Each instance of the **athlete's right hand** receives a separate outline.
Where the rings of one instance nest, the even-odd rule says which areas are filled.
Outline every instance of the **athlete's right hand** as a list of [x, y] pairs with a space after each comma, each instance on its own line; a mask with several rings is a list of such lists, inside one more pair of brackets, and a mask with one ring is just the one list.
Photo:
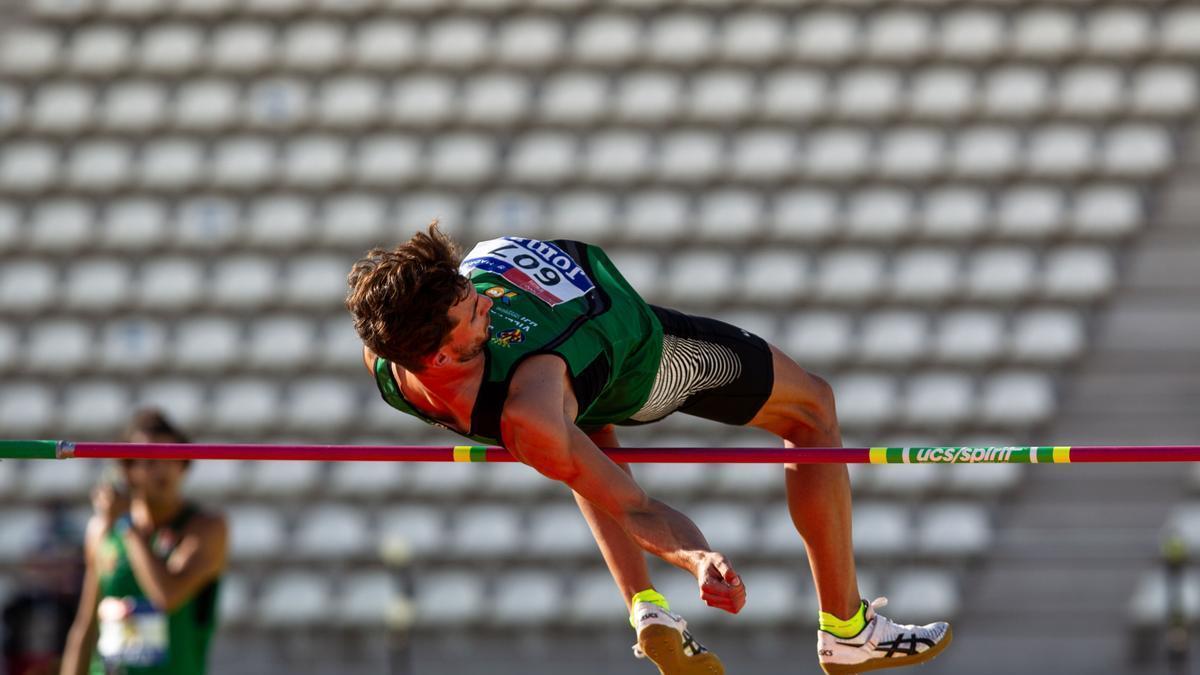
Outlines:
[[703, 555], [696, 571], [696, 575], [702, 598], [709, 606], [737, 614], [746, 602], [746, 590], [739, 577], [726, 557], [718, 552], [710, 552]]
[[93, 509], [105, 526], [105, 530], [111, 530], [114, 523], [123, 515], [128, 512], [130, 505], [128, 496], [118, 490], [110, 484], [102, 483], [95, 488], [92, 493], [92, 499]]

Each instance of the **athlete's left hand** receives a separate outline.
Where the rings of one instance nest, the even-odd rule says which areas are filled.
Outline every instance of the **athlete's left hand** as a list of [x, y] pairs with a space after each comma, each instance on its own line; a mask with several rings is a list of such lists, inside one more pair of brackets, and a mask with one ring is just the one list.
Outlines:
[[712, 552], [705, 555], [698, 570], [697, 576], [702, 598], [707, 605], [735, 614], [739, 612], [746, 602], [746, 590], [740, 578], [726, 557], [720, 553]]

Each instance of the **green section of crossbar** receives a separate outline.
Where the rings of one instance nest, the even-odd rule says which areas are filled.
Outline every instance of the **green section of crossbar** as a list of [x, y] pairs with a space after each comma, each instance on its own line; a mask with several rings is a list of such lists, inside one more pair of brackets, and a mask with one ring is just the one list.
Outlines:
[[54, 440], [0, 440], [0, 459], [58, 459], [59, 442]]

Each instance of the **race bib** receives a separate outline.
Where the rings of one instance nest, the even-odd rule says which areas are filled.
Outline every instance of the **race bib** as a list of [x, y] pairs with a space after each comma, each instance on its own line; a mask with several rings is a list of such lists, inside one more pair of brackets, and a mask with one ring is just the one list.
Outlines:
[[147, 601], [128, 597], [123, 598], [107, 597], [100, 602], [97, 611], [99, 622], [99, 634], [97, 642], [97, 651], [106, 663], [142, 667], [161, 665], [166, 662], [168, 651], [168, 617]]
[[594, 283], [574, 260], [554, 244], [538, 240], [518, 237], [505, 237], [477, 244], [468, 254], [460, 266], [460, 272], [465, 275], [476, 269], [500, 275], [518, 288], [531, 294], [552, 306], [582, 297], [594, 288]]

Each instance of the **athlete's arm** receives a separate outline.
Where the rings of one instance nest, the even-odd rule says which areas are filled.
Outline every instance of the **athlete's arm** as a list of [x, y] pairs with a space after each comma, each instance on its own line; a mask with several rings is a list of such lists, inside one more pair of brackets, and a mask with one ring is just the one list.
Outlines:
[[193, 518], [186, 529], [182, 539], [168, 559], [164, 562], [154, 555], [145, 536], [130, 527], [122, 536], [132, 572], [147, 598], [159, 610], [169, 613], [181, 606], [202, 589], [204, 585], [219, 575], [226, 565], [227, 543], [227, 524], [222, 516], [205, 515]]
[[68, 634], [60, 667], [60, 675], [86, 675], [97, 638], [97, 607], [99, 600], [99, 584], [95, 558], [95, 552], [106, 531], [106, 526], [99, 516], [94, 516], [89, 520], [86, 531], [84, 547], [85, 571], [79, 606], [74, 620]]
[[745, 603], [745, 589], [726, 557], [712, 551], [701, 532], [686, 516], [647, 495], [634, 480], [604, 454], [575, 423], [577, 405], [564, 362], [555, 355], [539, 355], [529, 359], [518, 368], [511, 382], [501, 421], [501, 433], [506, 446], [517, 458], [550, 478], [561, 481], [611, 517], [645, 550], [695, 575], [707, 604], [736, 613]]

